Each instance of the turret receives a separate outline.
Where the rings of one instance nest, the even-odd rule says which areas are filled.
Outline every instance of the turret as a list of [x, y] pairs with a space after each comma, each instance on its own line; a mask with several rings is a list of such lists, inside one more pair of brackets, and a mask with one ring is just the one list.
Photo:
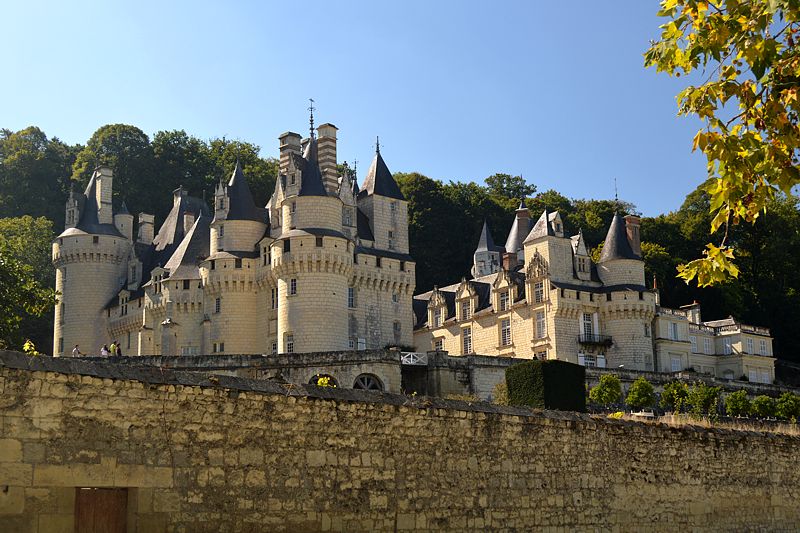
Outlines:
[[133, 239], [133, 227], [134, 217], [129, 212], [125, 203], [123, 202], [118, 212], [114, 214], [114, 225], [123, 236], [131, 242]]
[[497, 272], [501, 269], [501, 264], [503, 248], [494, 244], [487, 222], [484, 221], [478, 244], [473, 257], [473, 265], [471, 272], [474, 278], [485, 276]]
[[[602, 282], [607, 286], [625, 284], [644, 286], [644, 264], [639, 255], [635, 252], [629, 239], [629, 230], [623, 217], [617, 213], [613, 218], [606, 237], [598, 266], [598, 274]], [[638, 225], [630, 231], [637, 238], [636, 247], [640, 248], [638, 241]], [[637, 221], [638, 217], [632, 217]]]
[[545, 209], [523, 241], [525, 262], [527, 266], [535, 255], [541, 255], [548, 266], [550, 279], [568, 281], [573, 279], [573, 252], [571, 239], [564, 238], [564, 226], [559, 212], [550, 212]]
[[368, 217], [376, 248], [407, 254], [409, 250], [407, 202], [382, 157], [377, 141], [375, 155], [364, 180], [363, 186], [358, 194], [358, 206]]
[[154, 237], [154, 215], [145, 213], [140, 213], [139, 216], [137, 243], [148, 245], [152, 244]]
[[215, 215], [211, 225], [211, 252], [224, 251], [253, 252], [257, 242], [264, 236], [268, 216], [265, 209], [256, 206], [240, 164], [237, 158], [235, 167], [227, 186], [220, 184], [215, 192]]
[[508, 255], [508, 259], [505, 268], [509, 269], [524, 261], [524, 248], [523, 243], [531, 228], [531, 224], [530, 213], [523, 199], [515, 212], [515, 218], [505, 244], [505, 251]]
[[[107, 304], [117, 293], [124, 282], [131, 245], [130, 234], [123, 234], [115, 224], [111, 205], [112, 189], [112, 175], [110, 169], [103, 167], [95, 171], [82, 195], [70, 195], [71, 204], [66, 207], [79, 215], [73, 226], [66, 229], [53, 241], [53, 263], [56, 269], [56, 289], [61, 295], [55, 311], [54, 342], [53, 355], [65, 355], [70, 353], [74, 345], [78, 344], [82, 353], [98, 353], [100, 345], [109, 342], [107, 330], [97, 325], [104, 323], [102, 315]], [[121, 217], [117, 219], [129, 233], [132, 217], [121, 212]]]

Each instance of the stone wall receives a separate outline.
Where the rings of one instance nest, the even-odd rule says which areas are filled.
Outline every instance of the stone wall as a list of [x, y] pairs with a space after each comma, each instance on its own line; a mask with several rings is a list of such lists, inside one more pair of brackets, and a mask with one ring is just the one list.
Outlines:
[[129, 532], [188, 531], [480, 531], [521, 530], [714, 531], [751, 530], [792, 531], [800, 521], [800, 476], [794, 460], [800, 437], [650, 425], [565, 413], [543, 412], [389, 394], [287, 385], [222, 376], [210, 379], [197, 374], [0, 352], [0, 531], [69, 532], [74, 530], [75, 487], [127, 487]]

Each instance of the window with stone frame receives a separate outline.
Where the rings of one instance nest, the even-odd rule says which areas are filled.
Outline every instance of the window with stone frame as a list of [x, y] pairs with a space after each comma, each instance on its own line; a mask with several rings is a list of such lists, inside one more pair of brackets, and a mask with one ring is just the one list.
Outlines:
[[769, 355], [768, 350], [767, 341], [764, 339], [760, 339], [759, 346], [759, 355]]
[[434, 327], [440, 327], [442, 324], [442, 308], [436, 308], [433, 312], [433, 323]]
[[464, 355], [471, 354], [473, 353], [472, 334], [471, 327], [462, 328], [462, 347]]
[[499, 311], [505, 311], [509, 309], [509, 300], [510, 302], [509, 294], [509, 290], [504, 290], [499, 292]]
[[534, 303], [542, 303], [544, 300], [544, 281], [538, 281], [534, 283]]
[[583, 328], [583, 334], [588, 337], [590, 337], [594, 334], [593, 321], [593, 315], [590, 313], [583, 313], [583, 318], [582, 322]]
[[433, 349], [437, 351], [443, 351], [444, 343], [444, 339], [440, 337], [441, 338], [435, 338], [433, 341]]
[[289, 353], [294, 353], [295, 346], [294, 342], [294, 338], [292, 334], [287, 334], [286, 339], [286, 352]]
[[355, 287], [348, 287], [347, 300], [348, 309], [349, 308], [355, 308], [356, 306]]
[[511, 346], [511, 321], [509, 317], [505, 319], [501, 320], [500, 327], [500, 341], [501, 346]]
[[542, 311], [538, 311], [535, 316], [536, 330], [536, 339], [542, 339], [546, 337], [547, 333], [546, 323], [545, 318], [545, 313]]
[[754, 342], [752, 338], [748, 337], [747, 339], [746, 337], [746, 346], [745, 353], [750, 354], [754, 354]]
[[708, 338], [704, 338], [704, 353], [709, 355], [714, 353], [712, 341], [712, 339]]
[[275, 287], [271, 289], [271, 308], [273, 309], [277, 309], [278, 307], [278, 291], [277, 287]]
[[697, 353], [698, 347], [697, 341], [697, 337], [692, 335], [693, 336], [689, 336], [689, 340], [691, 345], [691, 349], [692, 353]]
[[471, 318], [471, 301], [468, 299], [460, 302], [461, 320], [467, 320]]
[[290, 287], [289, 294], [292, 295], [296, 295], [297, 293], [297, 280], [296, 278], [292, 278], [291, 280], [290, 278]]

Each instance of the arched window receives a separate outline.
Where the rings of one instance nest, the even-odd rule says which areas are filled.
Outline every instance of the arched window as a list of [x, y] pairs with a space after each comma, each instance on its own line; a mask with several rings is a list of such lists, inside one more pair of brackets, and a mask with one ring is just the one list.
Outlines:
[[311, 385], [333, 387], [338, 387], [338, 383], [336, 379], [332, 376], [328, 374], [316, 374], [310, 378], [309, 383]]
[[377, 376], [370, 374], [360, 374], [356, 379], [353, 385], [353, 389], [363, 390], [384, 391], [383, 384]]

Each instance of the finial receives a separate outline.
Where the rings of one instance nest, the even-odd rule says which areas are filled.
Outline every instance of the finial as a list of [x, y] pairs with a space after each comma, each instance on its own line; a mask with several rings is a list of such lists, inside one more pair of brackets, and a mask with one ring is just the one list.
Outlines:
[[376, 143], [375, 147], [376, 151], [376, 154], [380, 154], [380, 149], [379, 136], [376, 136]]
[[353, 162], [353, 170], [352, 168], [353, 177], [354, 181], [357, 177], [357, 165], [358, 161], [356, 158]]
[[314, 116], [313, 114], [315, 109], [314, 105], [314, 101], [313, 98], [309, 98], [310, 105], [308, 109], [310, 112], [310, 120], [309, 118], [310, 126], [310, 137], [312, 140], [315, 136], [314, 123]]
[[618, 208], [619, 202], [618, 195], [617, 180], [615, 176], [614, 178], [614, 182], [615, 200], [615, 205], [616, 203]]

